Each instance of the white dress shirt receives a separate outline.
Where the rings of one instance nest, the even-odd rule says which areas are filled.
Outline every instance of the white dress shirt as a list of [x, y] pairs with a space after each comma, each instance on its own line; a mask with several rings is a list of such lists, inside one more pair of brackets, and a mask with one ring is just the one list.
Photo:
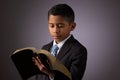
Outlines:
[[57, 44], [55, 40], [53, 41], [53, 45], [50, 52], [52, 53], [50, 54], [53, 54], [52, 50], [53, 46], [57, 45], [59, 48], [57, 52], [57, 54], [58, 54], [61, 48], [65, 42], [69, 39], [71, 35], [68, 36], [68, 37], [59, 43]]

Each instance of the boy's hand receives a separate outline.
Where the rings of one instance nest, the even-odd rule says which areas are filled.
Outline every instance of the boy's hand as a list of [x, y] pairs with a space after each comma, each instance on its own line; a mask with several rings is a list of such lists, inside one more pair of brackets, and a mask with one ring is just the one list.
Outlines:
[[[32, 59], [35, 64], [39, 69], [40, 71], [46, 74], [51, 77], [54, 77], [54, 73], [47, 68], [41, 61], [37, 55], [36, 57], [32, 57]], [[49, 64], [49, 63], [48, 62], [48, 64]]]

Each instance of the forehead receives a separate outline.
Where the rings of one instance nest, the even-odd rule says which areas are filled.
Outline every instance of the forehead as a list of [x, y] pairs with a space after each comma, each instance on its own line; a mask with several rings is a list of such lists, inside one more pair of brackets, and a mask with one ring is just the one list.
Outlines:
[[68, 23], [68, 22], [64, 17], [57, 15], [50, 15], [48, 19], [49, 24], [50, 23], [55, 22], [59, 22], [57, 23], [62, 22]]

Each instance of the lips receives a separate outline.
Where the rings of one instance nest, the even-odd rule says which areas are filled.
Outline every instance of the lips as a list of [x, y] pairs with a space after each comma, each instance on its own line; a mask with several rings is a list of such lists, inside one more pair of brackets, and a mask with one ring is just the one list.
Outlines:
[[61, 37], [59, 36], [53, 36], [54, 39], [59, 39]]

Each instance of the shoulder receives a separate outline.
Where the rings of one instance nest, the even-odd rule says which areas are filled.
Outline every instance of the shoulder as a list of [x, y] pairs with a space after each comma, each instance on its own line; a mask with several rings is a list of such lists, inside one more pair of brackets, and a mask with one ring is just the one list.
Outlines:
[[66, 44], [72, 44], [72, 47], [75, 48], [85, 48], [86, 49], [84, 45], [83, 45], [76, 39], [75, 39], [73, 35], [66, 41]]
[[44, 45], [43, 45], [42, 49], [48, 50], [49, 51], [52, 46], [53, 42], [52, 40], [51, 42]]
[[77, 54], [77, 53], [80, 54], [80, 53], [83, 54], [81, 53], [87, 54], [87, 50], [85, 46], [83, 45], [76, 39], [72, 36], [66, 41], [66, 44], [70, 45], [71, 44], [72, 45], [70, 49], [70, 51], [72, 51]]

